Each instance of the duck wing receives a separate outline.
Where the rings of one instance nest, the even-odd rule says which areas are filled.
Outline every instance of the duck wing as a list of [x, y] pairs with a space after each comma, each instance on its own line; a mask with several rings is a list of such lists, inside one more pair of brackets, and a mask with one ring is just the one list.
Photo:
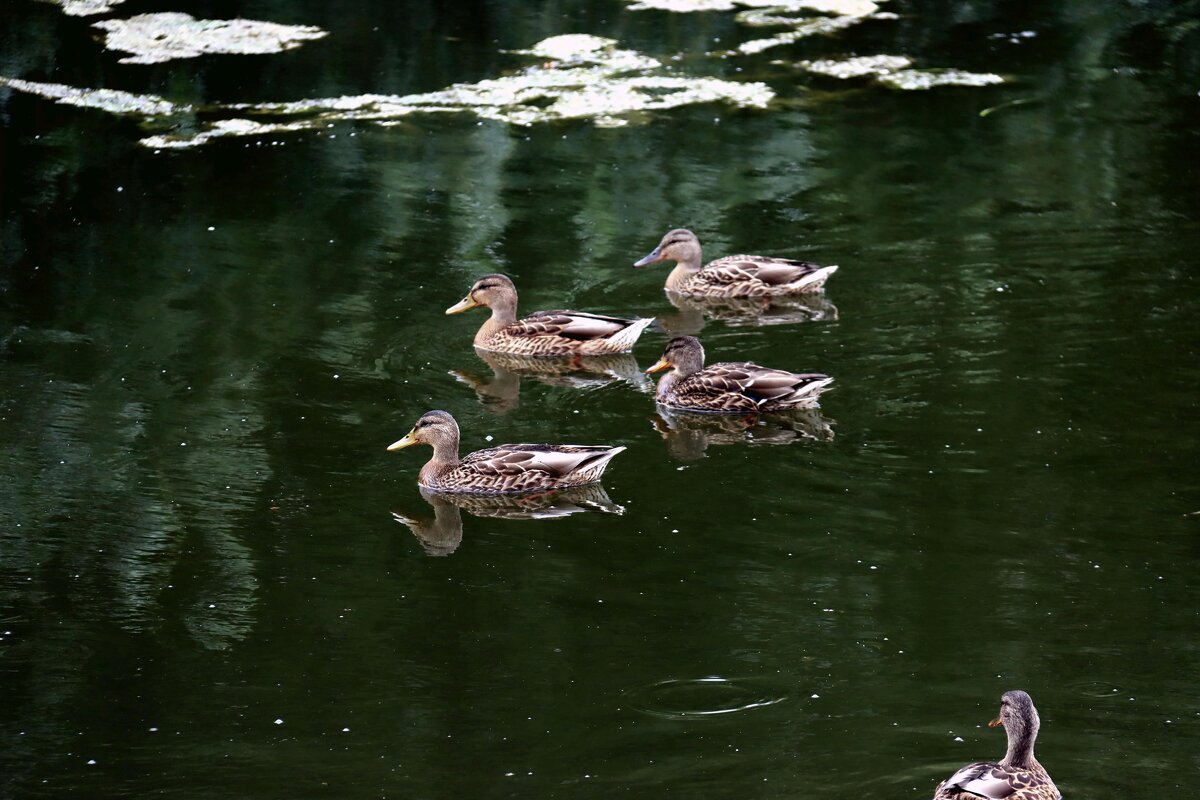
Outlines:
[[802, 398], [815, 396], [832, 379], [822, 374], [799, 374], [763, 367], [752, 362], [724, 362], [711, 365], [685, 378], [671, 392], [672, 404], [685, 408], [689, 407], [728, 413], [746, 413], [758, 411], [778, 410], [794, 405]]
[[558, 310], [554, 311], [541, 311], [513, 323], [504, 329], [504, 334], [519, 337], [557, 336], [582, 341], [601, 339], [617, 334], [633, 325], [636, 321], [620, 318], [574, 311]]
[[1061, 796], [1054, 785], [1033, 772], [986, 762], [978, 762], [963, 767], [939, 786], [935, 794], [935, 800], [942, 798], [957, 798], [967, 794], [990, 800], [1005, 800], [1010, 797], [1022, 800], [1060, 800]]
[[650, 318], [632, 320], [584, 312], [557, 310], [538, 312], [503, 327], [477, 346], [489, 350], [527, 356], [552, 356], [607, 355], [629, 351], [646, 328], [654, 321]]
[[754, 279], [770, 286], [783, 286], [801, 279], [821, 269], [820, 265], [805, 261], [742, 254], [720, 258], [709, 263], [700, 273], [723, 283], [730, 283]]
[[714, 412], [735, 413], [749, 413], [758, 410], [757, 402], [743, 391], [748, 377], [743, 371], [736, 368], [742, 365], [714, 364], [690, 375], [672, 388], [666, 402], [670, 405], [685, 409], [690, 408]]
[[832, 379], [821, 373], [796, 373], [764, 367], [751, 362], [723, 362], [709, 366], [690, 377], [684, 384], [685, 390], [695, 383], [712, 395], [724, 395], [720, 405], [724, 408], [738, 407], [749, 411], [782, 409], [815, 398]]
[[552, 479], [559, 479], [595, 463], [609, 458], [624, 449], [604, 446], [554, 445], [520, 443], [503, 445], [471, 453], [462, 460], [459, 468], [480, 475], [503, 477], [513, 477], [536, 473]]

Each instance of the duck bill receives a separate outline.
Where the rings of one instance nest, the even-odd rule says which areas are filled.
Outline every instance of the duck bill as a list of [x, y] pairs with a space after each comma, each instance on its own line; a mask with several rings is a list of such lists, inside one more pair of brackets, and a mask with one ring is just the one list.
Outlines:
[[652, 252], [647, 255], [633, 264], [633, 268], [640, 268], [648, 266], [663, 260], [661, 253], [661, 248], [655, 248]]
[[990, 721], [987, 725], [991, 728], [999, 727], [1003, 726], [1002, 718], [997, 718]]
[[655, 364], [645, 370], [645, 374], [652, 374], [668, 368], [672, 365], [664, 358], [660, 358]]
[[456, 304], [446, 309], [445, 314], [451, 315], [463, 312], [474, 308], [480, 305], [469, 295]]
[[388, 446], [386, 451], [393, 452], [412, 446], [417, 443], [413, 435], [415, 431], [412, 430], [401, 439]]

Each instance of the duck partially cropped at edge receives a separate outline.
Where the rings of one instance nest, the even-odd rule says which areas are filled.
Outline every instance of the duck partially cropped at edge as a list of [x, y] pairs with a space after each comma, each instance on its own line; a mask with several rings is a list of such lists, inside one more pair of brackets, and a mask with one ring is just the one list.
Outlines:
[[1062, 796], [1045, 769], [1034, 757], [1034, 745], [1040, 725], [1040, 719], [1029, 695], [1020, 689], [1003, 693], [999, 717], [989, 723], [989, 727], [1004, 726], [1008, 741], [1006, 756], [999, 762], [977, 762], [963, 767], [937, 787], [933, 800], [976, 800], [983, 798], [990, 800], [1061, 800]]
[[691, 335], [671, 339], [659, 361], [645, 371], [651, 373], [670, 368], [669, 372], [660, 379], [656, 391], [656, 401], [665, 407], [687, 411], [707, 413], [740, 414], [817, 408], [820, 395], [834, 379], [821, 373], [795, 373], [761, 366], [751, 362], [725, 362], [704, 366], [705, 353], [700, 341]]
[[827, 279], [837, 270], [837, 266], [821, 266], [809, 262], [753, 255], [733, 255], [714, 260], [702, 266], [702, 251], [698, 238], [691, 230], [676, 229], [668, 232], [653, 251], [632, 265], [638, 268], [665, 261], [675, 261], [676, 265], [666, 280], [665, 289], [683, 296], [700, 297], [756, 297], [798, 295], [823, 291]]
[[474, 336], [474, 346], [482, 350], [530, 356], [564, 356], [612, 354], [629, 352], [647, 326], [653, 322], [653, 318], [632, 320], [569, 310], [539, 311], [520, 320], [517, 315], [517, 291], [511, 279], [499, 273], [482, 276], [476, 281], [464, 299], [446, 310], [447, 315], [459, 313], [479, 306], [490, 308], [493, 313]]
[[598, 481], [612, 458], [627, 448], [623, 447], [537, 444], [506, 444], [474, 452], [459, 459], [460, 430], [454, 418], [446, 411], [432, 410], [425, 413], [405, 436], [388, 447], [388, 451], [396, 451], [417, 444], [427, 444], [433, 448], [433, 457], [419, 470], [418, 485], [429, 490], [454, 493], [501, 494], [540, 491], [580, 486]]

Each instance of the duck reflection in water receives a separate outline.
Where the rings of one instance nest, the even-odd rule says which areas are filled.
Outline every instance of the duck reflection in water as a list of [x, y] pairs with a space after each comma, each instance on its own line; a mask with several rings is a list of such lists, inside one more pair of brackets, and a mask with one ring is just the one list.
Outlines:
[[661, 315], [656, 319], [662, 328], [674, 335], [695, 334], [700, 332], [708, 320], [719, 320], [731, 327], [747, 327], [837, 321], [838, 308], [822, 294], [813, 294], [789, 296], [739, 297], [694, 297], [682, 295], [668, 290], [664, 293], [679, 313], [672, 315]]
[[501, 415], [511, 412], [519, 405], [520, 383], [524, 376], [549, 385], [582, 388], [594, 388], [618, 382], [624, 382], [643, 392], [652, 392], [653, 384], [639, 368], [634, 357], [629, 353], [619, 354], [563, 357], [525, 356], [490, 351], [476, 348], [475, 352], [491, 369], [493, 374], [490, 380], [462, 370], [450, 370], [449, 374], [473, 389], [485, 410]]
[[421, 489], [420, 494], [434, 510], [434, 518], [414, 518], [400, 511], [392, 511], [393, 519], [409, 528], [428, 556], [447, 556], [459, 548], [463, 538], [463, 509], [474, 516], [512, 520], [558, 519], [589, 511], [622, 515], [625, 509], [610, 499], [602, 486], [597, 483], [573, 488], [522, 495], [471, 495], [442, 493]]
[[769, 414], [731, 415], [701, 414], [675, 411], [658, 404], [656, 415], [650, 419], [654, 427], [665, 441], [668, 453], [674, 460], [691, 461], [703, 458], [709, 445], [752, 444], [784, 445], [804, 440], [813, 441], [831, 441], [835, 435], [832, 427], [834, 421], [825, 417], [816, 408]]

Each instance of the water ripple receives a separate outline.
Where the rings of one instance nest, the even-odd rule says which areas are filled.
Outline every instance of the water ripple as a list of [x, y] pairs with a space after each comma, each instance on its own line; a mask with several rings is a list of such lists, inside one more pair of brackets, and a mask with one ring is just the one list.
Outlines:
[[672, 719], [716, 716], [747, 711], [777, 704], [787, 700], [786, 694], [777, 694], [768, 687], [754, 685], [758, 682], [750, 679], [731, 680], [716, 675], [695, 679], [668, 679], [625, 692], [636, 710], [655, 716]]

